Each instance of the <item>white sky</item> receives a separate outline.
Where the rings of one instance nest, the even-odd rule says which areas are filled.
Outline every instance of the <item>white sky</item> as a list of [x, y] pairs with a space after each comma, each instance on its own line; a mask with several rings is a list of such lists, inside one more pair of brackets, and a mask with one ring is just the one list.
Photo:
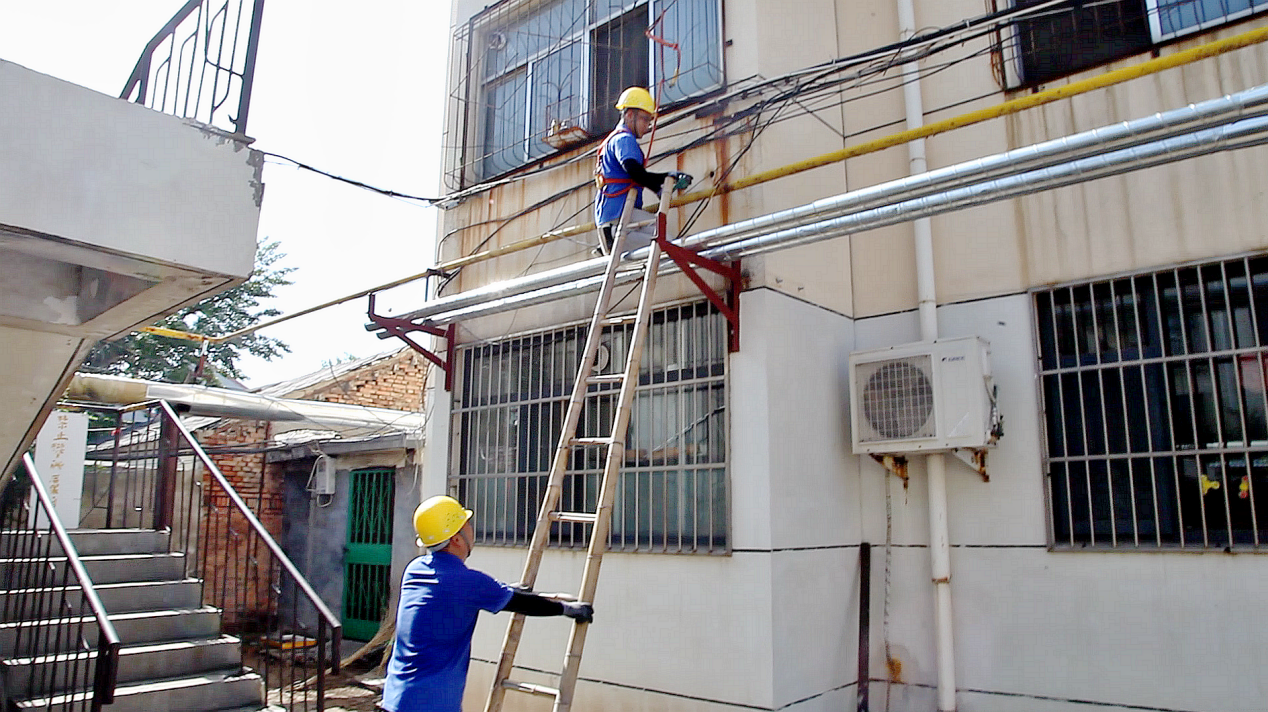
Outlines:
[[[281, 154], [337, 175], [408, 194], [434, 196], [438, 190], [440, 138], [451, 0], [367, 0], [355, 3], [326, 0], [266, 0], [247, 131], [258, 149]], [[424, 270], [431, 264], [437, 211], [420, 203], [392, 199], [269, 159], [264, 170], [265, 191], [258, 238], [279, 241], [295, 284], [279, 289], [270, 304], [285, 314]], [[6, 0], [0, 3], [0, 58], [117, 97], [148, 40], [184, 5], [184, 0]], [[270, 363], [250, 356], [239, 362], [254, 387], [308, 373], [327, 361], [349, 354], [360, 357], [398, 348], [399, 340], [380, 340], [364, 330], [366, 300], [361, 299], [262, 331], [291, 345], [292, 353]], [[379, 296], [379, 312], [400, 313], [422, 305], [422, 281]]]

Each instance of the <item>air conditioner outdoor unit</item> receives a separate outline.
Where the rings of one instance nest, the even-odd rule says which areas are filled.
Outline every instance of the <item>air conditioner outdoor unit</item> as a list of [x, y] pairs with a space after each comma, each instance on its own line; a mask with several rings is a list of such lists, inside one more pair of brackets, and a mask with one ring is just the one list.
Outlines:
[[852, 353], [849, 358], [852, 439], [855, 453], [892, 454], [917, 451], [945, 451], [963, 448], [978, 449], [996, 444], [1000, 430], [989, 364], [989, 344], [977, 336], [915, 343]]

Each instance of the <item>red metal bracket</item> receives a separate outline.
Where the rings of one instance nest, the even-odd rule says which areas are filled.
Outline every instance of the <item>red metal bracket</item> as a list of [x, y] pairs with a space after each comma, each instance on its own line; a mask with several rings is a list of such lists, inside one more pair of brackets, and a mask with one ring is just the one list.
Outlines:
[[[671, 258], [688, 278], [698, 287], [705, 296], [725, 317], [728, 323], [728, 351], [733, 354], [739, 350], [739, 297], [742, 286], [742, 275], [739, 261], [733, 261], [728, 264], [705, 257], [692, 250], [673, 243], [666, 238], [663, 223], [659, 226], [657, 240], [663, 252]], [[704, 281], [695, 266], [703, 268], [722, 276], [728, 280], [725, 296], [720, 294]]]
[[[456, 324], [450, 324], [444, 328], [426, 323], [416, 323], [410, 320], [375, 314], [375, 294], [370, 294], [367, 315], [371, 322], [403, 341], [415, 351], [440, 368], [445, 373], [444, 386], [446, 391], [452, 391], [454, 354], [456, 343]], [[411, 339], [407, 334], [417, 331], [446, 339], [444, 359]]]

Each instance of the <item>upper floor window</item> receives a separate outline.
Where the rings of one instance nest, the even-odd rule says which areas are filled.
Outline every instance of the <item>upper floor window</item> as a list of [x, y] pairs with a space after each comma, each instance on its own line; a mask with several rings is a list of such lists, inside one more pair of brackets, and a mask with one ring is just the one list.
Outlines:
[[[1144, 51], [1161, 42], [1236, 20], [1268, 7], [1268, 0], [1070, 0], [1017, 23], [1015, 33], [1017, 62], [1015, 68], [1023, 84], [1037, 84]], [[1014, 0], [1014, 7], [1025, 7], [1039, 4], [1045, 0]]]
[[629, 86], [648, 86], [663, 107], [701, 94], [722, 85], [721, 0], [546, 0], [539, 2], [500, 3], [479, 16], [459, 32], [458, 42], [467, 42], [465, 85], [458, 97], [465, 105], [459, 115], [466, 144], [459, 168], [465, 176], [481, 179], [502, 174], [560, 148], [606, 133], [619, 119], [613, 105], [622, 90]]
[[1051, 528], [1056, 545], [1125, 548], [1257, 548], [1268, 540], [1268, 341], [1268, 257], [1254, 257], [1041, 291], [1034, 294], [1045, 424]]

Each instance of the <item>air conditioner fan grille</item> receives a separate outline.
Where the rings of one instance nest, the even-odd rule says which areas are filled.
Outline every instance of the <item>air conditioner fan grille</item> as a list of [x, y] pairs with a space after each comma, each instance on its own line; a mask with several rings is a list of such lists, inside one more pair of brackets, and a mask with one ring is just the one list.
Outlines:
[[861, 403], [863, 416], [867, 426], [861, 434], [860, 441], [869, 442], [934, 437], [937, 433], [933, 416], [934, 404], [933, 384], [931, 378], [931, 359], [926, 355], [908, 358], [864, 364], [859, 367], [858, 380], [864, 384]]

